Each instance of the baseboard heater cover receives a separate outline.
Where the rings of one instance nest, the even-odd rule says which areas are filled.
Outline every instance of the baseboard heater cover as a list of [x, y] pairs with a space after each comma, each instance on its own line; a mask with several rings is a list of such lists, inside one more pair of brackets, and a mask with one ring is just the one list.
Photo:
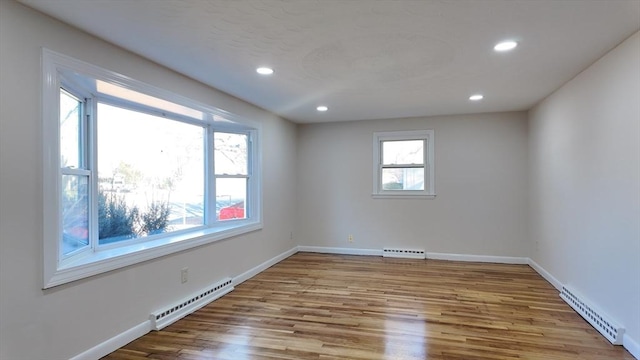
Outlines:
[[426, 250], [412, 249], [390, 248], [383, 248], [383, 257], [401, 258], [422, 259], [426, 259]]
[[159, 330], [201, 308], [211, 302], [219, 298], [232, 291], [234, 288], [231, 278], [226, 278], [219, 282], [207, 287], [191, 296], [184, 299], [166, 308], [151, 313], [149, 317], [152, 330]]
[[615, 345], [623, 345], [623, 337], [625, 329], [616, 324], [609, 319], [608, 320], [606, 315], [599, 311], [589, 304], [587, 300], [577, 295], [575, 291], [571, 291], [567, 287], [563, 286], [560, 295], [561, 298], [566, 302], [579, 314], [586, 320], [608, 340]]

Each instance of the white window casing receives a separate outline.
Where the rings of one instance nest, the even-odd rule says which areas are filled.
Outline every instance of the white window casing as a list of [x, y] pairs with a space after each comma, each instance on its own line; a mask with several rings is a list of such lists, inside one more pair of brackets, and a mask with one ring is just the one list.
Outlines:
[[[43, 170], [43, 243], [44, 257], [43, 288], [48, 288], [234, 236], [262, 229], [260, 124], [250, 120], [149, 85], [119, 74], [43, 48], [42, 53], [43, 86], [42, 101]], [[103, 245], [98, 243], [97, 205], [98, 201], [97, 150], [96, 140], [98, 135], [95, 117], [98, 101], [141, 113], [162, 117], [182, 123], [199, 126], [206, 132], [204, 143], [204, 225], [145, 237], [115, 244]], [[247, 186], [243, 217], [224, 221], [216, 217], [216, 204], [215, 179], [227, 176], [214, 174], [214, 160], [213, 133], [233, 133], [247, 135], [247, 174], [232, 174], [227, 177], [246, 179]], [[88, 183], [89, 221], [88, 226], [89, 244], [64, 253], [62, 246], [62, 176], [75, 176], [86, 178]], [[83, 158], [83, 167], [61, 167], [60, 98], [61, 89], [83, 101], [84, 108], [81, 126], [87, 126], [82, 131], [80, 151]]]
[[[372, 197], [376, 199], [432, 199], [436, 197], [435, 188], [435, 167], [434, 158], [435, 142], [433, 130], [417, 130], [413, 131], [373, 132], [373, 188]], [[422, 147], [421, 162], [401, 163], [391, 163], [385, 164], [384, 159], [384, 144], [396, 142], [415, 142], [418, 141], [422, 142]], [[415, 189], [395, 188], [385, 188], [383, 179], [385, 171], [392, 171], [409, 170], [415, 174], [420, 175], [421, 182], [420, 187]]]

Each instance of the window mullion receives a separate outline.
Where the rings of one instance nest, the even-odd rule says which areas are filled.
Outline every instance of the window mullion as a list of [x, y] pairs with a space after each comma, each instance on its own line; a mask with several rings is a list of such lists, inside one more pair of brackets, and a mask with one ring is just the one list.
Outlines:
[[79, 141], [78, 145], [79, 161], [78, 167], [83, 169], [87, 169], [87, 151], [86, 153], [87, 145], [87, 121], [88, 117], [87, 104], [87, 99], [82, 97], [82, 105], [80, 111], [80, 118], [81, 120], [79, 124], [78, 135]]
[[374, 191], [377, 193], [383, 190], [382, 178], [383, 168], [384, 168], [382, 155], [383, 157], [382, 148], [382, 141], [379, 141], [377, 150], [378, 152], [378, 158], [377, 162], [378, 166], [377, 172], [375, 176], [377, 181], [376, 186]]
[[247, 190], [247, 197], [248, 201], [246, 205], [246, 210], [247, 218], [258, 219], [261, 217], [261, 202], [260, 197], [258, 194], [261, 190], [260, 180], [259, 155], [258, 150], [259, 144], [256, 131], [248, 131], [249, 146], [248, 151], [249, 158], [248, 161], [248, 169], [249, 178], [247, 182], [248, 189]]
[[63, 175], [67, 175], [86, 176], [90, 176], [90, 170], [71, 168], [62, 168], [61, 170], [61, 174]]
[[208, 226], [213, 226], [216, 222], [216, 185], [215, 164], [214, 160], [215, 156], [214, 130], [210, 125], [206, 127], [207, 134], [205, 138], [205, 162], [206, 166], [205, 171], [205, 199], [206, 197], [205, 206], [205, 224]]
[[383, 164], [380, 166], [384, 169], [385, 168], [393, 169], [394, 168], [424, 168], [425, 166], [425, 164]]
[[98, 247], [99, 236], [98, 205], [98, 192], [99, 180], [97, 174], [97, 100], [90, 98], [85, 101], [86, 116], [85, 117], [86, 122], [85, 143], [85, 157], [88, 163], [86, 165], [90, 172], [90, 195], [89, 204], [90, 208], [89, 215], [90, 220], [89, 225], [89, 232], [90, 246], [94, 252]]
[[251, 185], [253, 174], [252, 166], [253, 158], [252, 154], [253, 152], [253, 140], [251, 132], [247, 132], [247, 163], [245, 187], [245, 200], [244, 209], [246, 218], [252, 218], [253, 206], [254, 201], [251, 190], [253, 186]]
[[235, 174], [220, 174], [214, 176], [219, 179], [222, 178], [242, 178], [249, 179], [250, 177], [249, 175]]
[[430, 168], [429, 153], [429, 137], [426, 137], [423, 141], [423, 148], [424, 170], [424, 184], [425, 191], [430, 191], [431, 187], [430, 173], [429, 166]]

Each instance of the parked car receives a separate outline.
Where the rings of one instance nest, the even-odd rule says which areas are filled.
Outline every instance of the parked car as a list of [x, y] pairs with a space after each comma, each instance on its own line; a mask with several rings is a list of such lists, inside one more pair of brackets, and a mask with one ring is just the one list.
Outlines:
[[245, 217], [244, 201], [242, 201], [226, 207], [222, 208], [219, 213], [218, 219], [221, 220], [240, 219], [244, 219]]

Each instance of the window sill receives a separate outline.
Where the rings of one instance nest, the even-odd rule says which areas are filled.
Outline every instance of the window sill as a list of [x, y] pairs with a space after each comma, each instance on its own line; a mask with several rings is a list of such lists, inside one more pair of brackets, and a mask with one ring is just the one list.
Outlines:
[[427, 200], [431, 200], [436, 198], [436, 194], [427, 194], [423, 195], [415, 194], [375, 194], [375, 193], [371, 195], [373, 199], [412, 199]]
[[238, 222], [219, 227], [203, 229], [181, 234], [115, 248], [100, 250], [90, 253], [68, 262], [62, 263], [52, 275], [45, 279], [44, 285], [45, 289], [113, 270], [199, 246], [262, 229], [262, 222]]

